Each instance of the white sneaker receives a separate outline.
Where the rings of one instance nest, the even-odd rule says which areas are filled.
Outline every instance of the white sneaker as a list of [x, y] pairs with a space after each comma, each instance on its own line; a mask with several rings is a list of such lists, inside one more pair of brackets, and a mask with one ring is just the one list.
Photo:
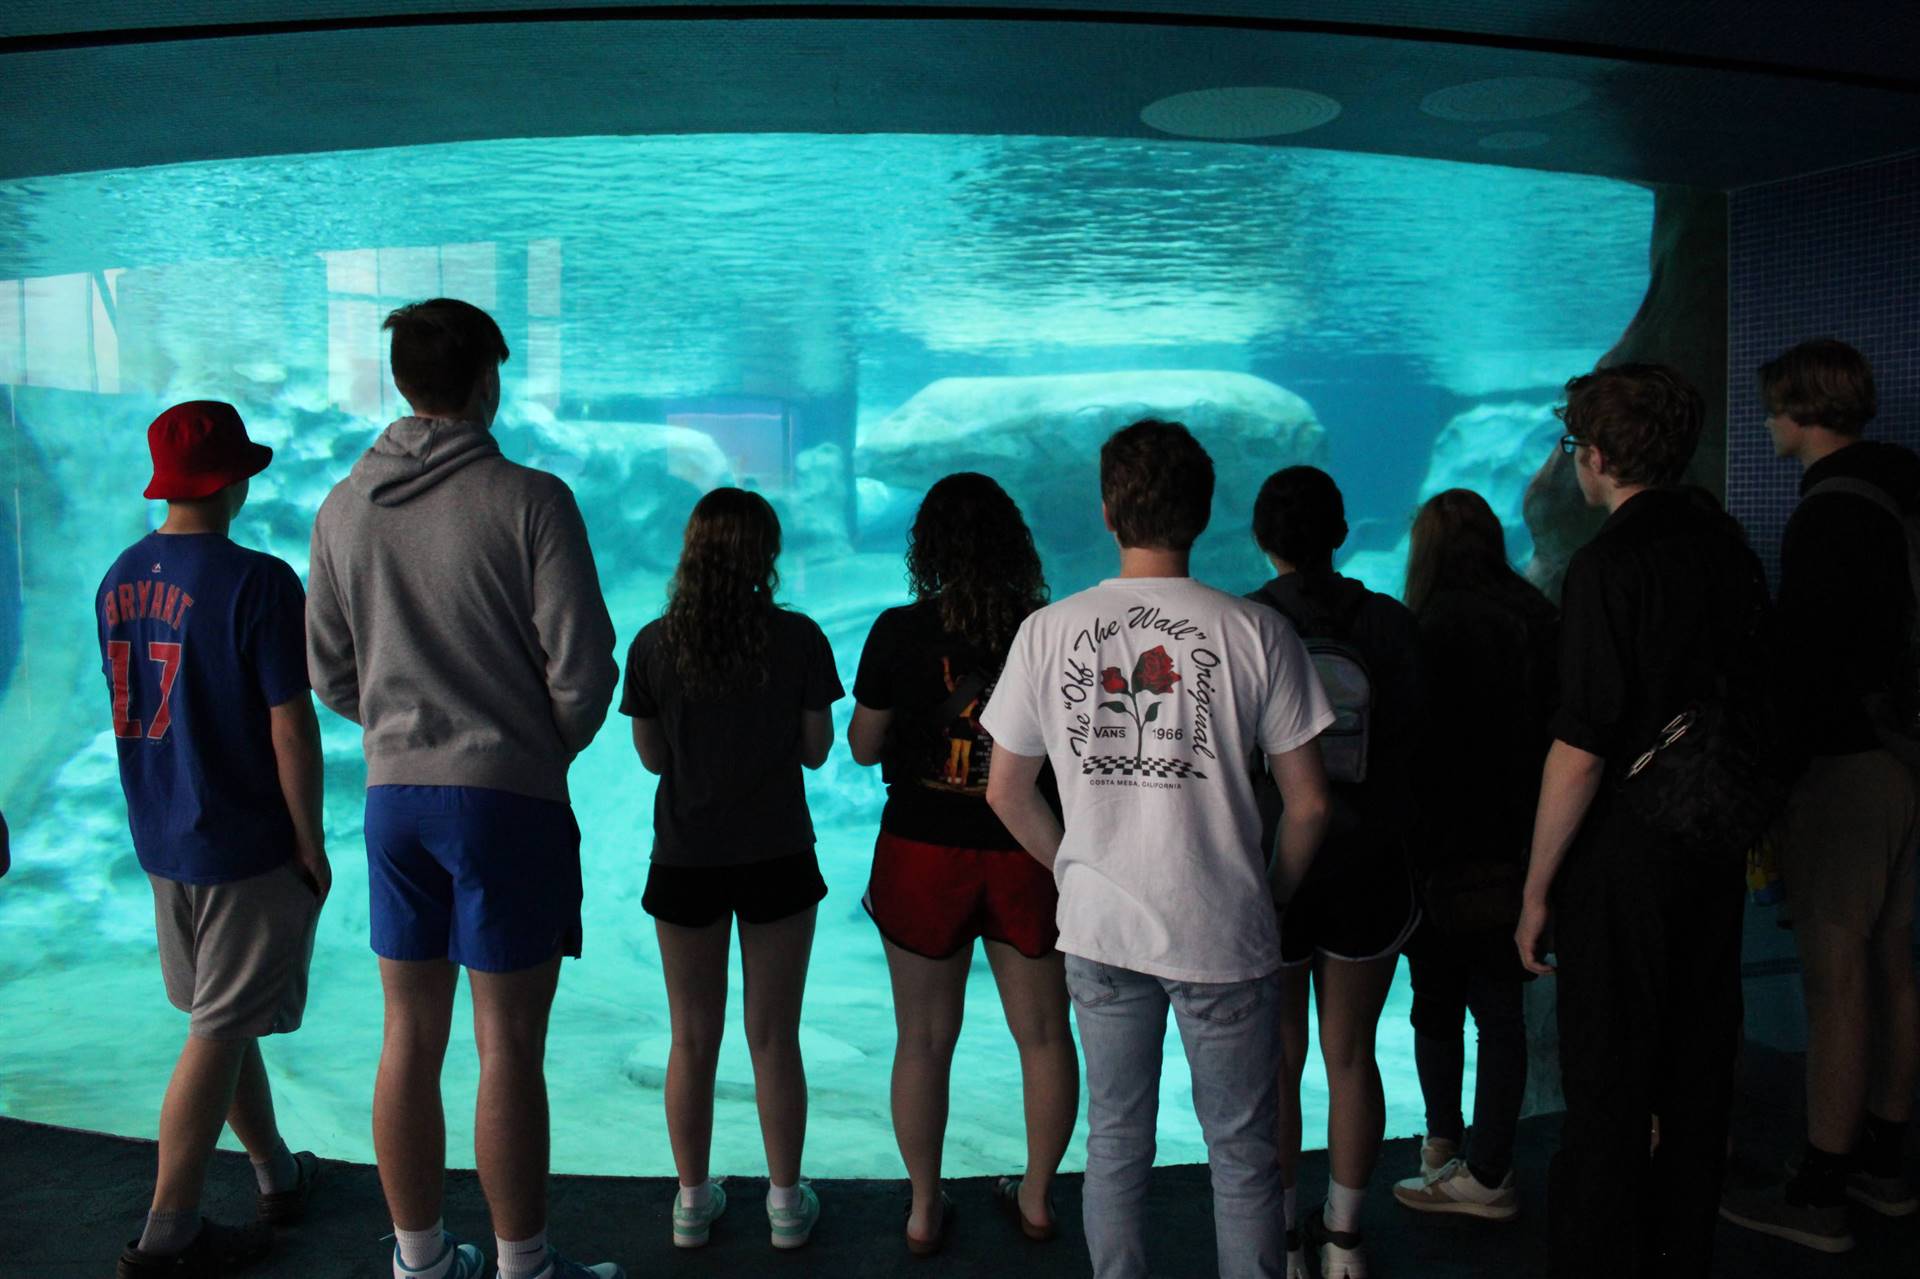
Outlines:
[[1458, 1143], [1445, 1139], [1428, 1138], [1423, 1140], [1420, 1150], [1420, 1177], [1429, 1182], [1438, 1178], [1459, 1155]]
[[672, 1243], [679, 1248], [700, 1248], [709, 1242], [712, 1224], [723, 1215], [728, 1201], [722, 1184], [710, 1180], [707, 1184], [707, 1199], [705, 1205], [697, 1208], [686, 1205], [682, 1194], [676, 1190], [672, 1211]]
[[1478, 1180], [1463, 1161], [1456, 1158], [1432, 1177], [1424, 1175], [1397, 1182], [1393, 1189], [1394, 1198], [1404, 1206], [1422, 1212], [1464, 1215], [1491, 1220], [1510, 1220], [1518, 1214], [1517, 1191], [1511, 1169], [1498, 1187], [1488, 1187]]
[[1318, 1247], [1321, 1279], [1368, 1279], [1368, 1257], [1359, 1232], [1333, 1232], [1326, 1227], [1323, 1207], [1308, 1218], [1303, 1228], [1306, 1241]]
[[1307, 1266], [1304, 1249], [1297, 1246], [1290, 1246], [1287, 1255], [1285, 1279], [1312, 1279]]

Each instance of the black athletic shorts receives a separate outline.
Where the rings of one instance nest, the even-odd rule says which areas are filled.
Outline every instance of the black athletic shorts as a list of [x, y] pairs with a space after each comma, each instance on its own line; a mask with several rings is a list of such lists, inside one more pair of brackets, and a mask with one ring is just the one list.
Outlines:
[[642, 902], [643, 909], [659, 921], [685, 927], [705, 927], [732, 915], [752, 924], [770, 923], [803, 911], [823, 899], [827, 892], [814, 851], [755, 863], [718, 867], [694, 867], [651, 864]]
[[1282, 964], [1293, 968], [1320, 957], [1360, 963], [1396, 954], [1406, 945], [1420, 917], [1410, 870], [1402, 864], [1380, 874], [1337, 874], [1310, 880], [1296, 893], [1281, 919]]

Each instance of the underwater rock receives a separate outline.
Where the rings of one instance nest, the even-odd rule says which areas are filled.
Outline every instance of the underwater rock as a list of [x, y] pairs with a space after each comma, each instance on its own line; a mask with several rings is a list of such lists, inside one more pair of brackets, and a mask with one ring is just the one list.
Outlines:
[[711, 436], [695, 429], [659, 423], [561, 420], [538, 412], [528, 412], [496, 424], [495, 435], [507, 457], [557, 475], [569, 484], [583, 513], [603, 580], [637, 568], [671, 571], [678, 557], [685, 522], [698, 498], [712, 488], [735, 483], [732, 463]]
[[1229, 584], [1259, 580], [1260, 562], [1246, 531], [1258, 486], [1272, 470], [1299, 463], [1326, 465], [1326, 433], [1305, 399], [1263, 378], [1236, 372], [1173, 369], [1005, 378], [945, 378], [929, 384], [880, 422], [862, 428], [855, 471], [862, 477], [920, 494], [949, 472], [973, 470], [993, 476], [1022, 507], [1040, 545], [1056, 597], [1104, 573], [1113, 558], [1112, 544], [1101, 523], [1098, 498], [1099, 447], [1113, 431], [1143, 417], [1163, 417], [1187, 424], [1214, 458], [1216, 485], [1211, 531], [1196, 548], [1196, 574]]
[[[1471, 489], [1487, 500], [1505, 529], [1508, 555], [1516, 564], [1526, 562], [1534, 547], [1522, 509], [1543, 457], [1557, 456], [1556, 443], [1562, 429], [1550, 403], [1507, 402], [1480, 405], [1452, 417], [1436, 438], [1417, 502], [1421, 504], [1442, 491], [1455, 488]], [[1370, 588], [1399, 596], [1404, 588], [1410, 537], [1404, 531], [1394, 549], [1356, 552], [1340, 560], [1340, 571], [1364, 581]]]

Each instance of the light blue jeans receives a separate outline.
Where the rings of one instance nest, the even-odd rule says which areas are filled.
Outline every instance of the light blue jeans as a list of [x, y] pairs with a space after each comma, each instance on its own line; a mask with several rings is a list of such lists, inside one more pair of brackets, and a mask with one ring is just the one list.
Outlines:
[[1193, 1104], [1209, 1153], [1220, 1279], [1278, 1279], [1285, 1271], [1282, 1182], [1276, 1154], [1277, 1084], [1280, 1061], [1280, 977], [1275, 975], [1246, 982], [1213, 984], [1171, 981], [1069, 955], [1065, 966], [1085, 1063], [1089, 1128], [1083, 1202], [1084, 1228], [1096, 1279], [1144, 1279], [1148, 1274], [1143, 1214], [1156, 1145], [1156, 1124], [1166, 1016], [1171, 1005], [1192, 1075]]

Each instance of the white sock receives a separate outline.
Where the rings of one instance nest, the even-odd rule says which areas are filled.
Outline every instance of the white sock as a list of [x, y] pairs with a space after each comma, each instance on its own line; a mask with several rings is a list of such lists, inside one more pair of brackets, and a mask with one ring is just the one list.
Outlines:
[[681, 1185], [678, 1192], [680, 1206], [693, 1211], [704, 1211], [710, 1205], [713, 1183], [709, 1178], [696, 1186]]
[[444, 1248], [444, 1223], [441, 1219], [425, 1230], [413, 1231], [401, 1229], [396, 1223], [394, 1232], [397, 1250], [403, 1265], [410, 1270], [423, 1270], [432, 1265], [440, 1256]]
[[529, 1239], [515, 1242], [496, 1237], [499, 1279], [533, 1279], [548, 1269], [547, 1233], [543, 1230]]
[[1285, 1229], [1289, 1231], [1297, 1229], [1297, 1186], [1288, 1186], [1283, 1188], [1284, 1221]]
[[798, 1208], [802, 1202], [798, 1183], [784, 1187], [774, 1184], [769, 1180], [767, 1199], [768, 1209], [776, 1211], [789, 1211]]
[[1348, 1187], [1336, 1182], [1330, 1182], [1325, 1214], [1325, 1224], [1330, 1231], [1338, 1233], [1357, 1232], [1359, 1228], [1360, 1213], [1365, 1194], [1365, 1187], [1356, 1188]]

